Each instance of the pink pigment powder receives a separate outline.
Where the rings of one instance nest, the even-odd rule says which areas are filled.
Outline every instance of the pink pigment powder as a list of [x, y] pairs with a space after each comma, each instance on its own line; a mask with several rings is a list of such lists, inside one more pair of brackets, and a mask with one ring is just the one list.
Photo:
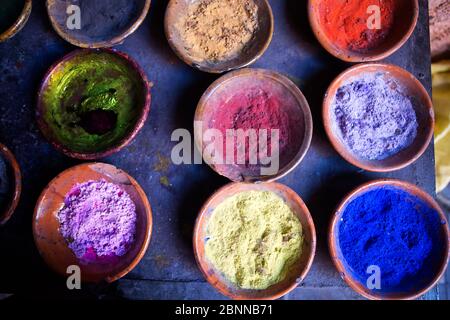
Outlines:
[[67, 242], [69, 247], [80, 260], [87, 262], [112, 262], [127, 252], [134, 240], [136, 228], [136, 207], [128, 193], [118, 186], [103, 180], [97, 180], [75, 185], [66, 196], [63, 207], [58, 213], [58, 219], [60, 223], [60, 232]]

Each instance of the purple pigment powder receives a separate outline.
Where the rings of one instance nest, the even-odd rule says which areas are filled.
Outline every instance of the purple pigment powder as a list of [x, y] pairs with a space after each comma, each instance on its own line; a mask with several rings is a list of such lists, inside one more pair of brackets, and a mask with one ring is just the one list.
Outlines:
[[58, 219], [60, 223], [60, 232], [67, 242], [69, 247], [80, 260], [88, 262], [108, 261], [125, 254], [134, 240], [136, 228], [136, 207], [128, 193], [118, 186], [103, 180], [97, 180], [75, 185], [65, 197], [64, 206], [58, 213]]
[[383, 160], [397, 153], [411, 145], [417, 135], [418, 125], [416, 115], [411, 98], [403, 92], [402, 87], [394, 80], [386, 79], [385, 75], [379, 73], [375, 74], [365, 74], [360, 78], [346, 84], [338, 89], [332, 105], [335, 126], [345, 144], [359, 157], [369, 160]]

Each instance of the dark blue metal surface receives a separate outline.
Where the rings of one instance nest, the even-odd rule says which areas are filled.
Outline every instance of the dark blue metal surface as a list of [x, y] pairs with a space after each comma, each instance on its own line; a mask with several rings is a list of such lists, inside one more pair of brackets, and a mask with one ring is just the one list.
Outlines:
[[[201, 205], [216, 189], [227, 182], [204, 165], [164, 166], [174, 144], [170, 139], [172, 131], [179, 127], [191, 130], [196, 105], [202, 93], [217, 76], [196, 71], [183, 63], [170, 50], [163, 32], [163, 20], [166, 1], [154, 0], [149, 15], [141, 27], [121, 45], [115, 48], [129, 54], [139, 62], [155, 85], [152, 90], [153, 98], [149, 119], [141, 132], [129, 146], [117, 154], [101, 160], [120, 167], [135, 177], [145, 190], [152, 205], [154, 217], [154, 229], [151, 243], [144, 259], [128, 276], [112, 285], [85, 286], [81, 291], [68, 291], [65, 287], [65, 280], [56, 276], [45, 266], [34, 245], [31, 230], [31, 221], [34, 205], [41, 191], [49, 181], [61, 171], [79, 162], [59, 154], [40, 135], [34, 120], [35, 98], [38, 85], [47, 68], [56, 60], [75, 48], [62, 40], [52, 29], [46, 13], [44, 1], [35, 1], [31, 18], [20, 34], [0, 46], [0, 140], [13, 150], [23, 170], [24, 187], [19, 207], [9, 224], [0, 229], [0, 293], [19, 293], [42, 296], [70, 296], [183, 299], [196, 298], [222, 298], [204, 280], [195, 263], [191, 241], [194, 220]], [[297, 83], [309, 101], [314, 119], [314, 136], [311, 149], [299, 167], [281, 182], [291, 187], [301, 195], [310, 209], [316, 224], [318, 240], [317, 255], [312, 268], [304, 283], [286, 298], [298, 299], [339, 298], [359, 298], [342, 281], [332, 265], [326, 246], [327, 226], [333, 209], [346, 192], [368, 180], [381, 177], [395, 177], [415, 183], [429, 192], [434, 193], [434, 158], [432, 145], [421, 159], [406, 169], [390, 174], [373, 174], [358, 169], [348, 164], [336, 154], [326, 138], [321, 121], [321, 104], [323, 95], [328, 85], [337, 74], [348, 66], [329, 55], [323, 50], [313, 36], [308, 23], [305, 2], [296, 0], [271, 0], [275, 18], [275, 34], [270, 48], [254, 67], [273, 69], [284, 73]], [[409, 42], [388, 60], [409, 70], [430, 90], [430, 65], [427, 0], [420, 0], [421, 10], [418, 26]], [[434, 289], [426, 298], [436, 298], [438, 293]]]

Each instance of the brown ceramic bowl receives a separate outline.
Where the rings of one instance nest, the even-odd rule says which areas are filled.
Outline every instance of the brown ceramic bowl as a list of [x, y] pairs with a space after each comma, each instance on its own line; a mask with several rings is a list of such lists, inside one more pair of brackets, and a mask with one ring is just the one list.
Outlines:
[[381, 60], [391, 55], [406, 43], [412, 34], [416, 26], [418, 20], [419, 10], [418, 0], [399, 0], [395, 1], [397, 7], [395, 11], [394, 20], [394, 24], [385, 40], [380, 45], [365, 52], [352, 51], [348, 49], [339, 47], [328, 38], [319, 20], [318, 6], [322, 0], [308, 0], [308, 7], [309, 20], [314, 34], [323, 47], [332, 55], [344, 61], [351, 62], [357, 62], [376, 61]]
[[[434, 113], [431, 100], [426, 90], [420, 82], [411, 74], [405, 70], [397, 66], [387, 64], [375, 63], [361, 64], [352, 67], [343, 72], [332, 82], [325, 95], [323, 106], [323, 118], [325, 130], [333, 146], [340, 155], [350, 163], [362, 169], [375, 172], [387, 172], [401, 169], [408, 166], [419, 158], [425, 151], [429, 145], [433, 137], [434, 125]], [[340, 134], [332, 115], [332, 103], [338, 89], [349, 82], [358, 79], [363, 73], [380, 73], [385, 75], [390, 79], [395, 79], [407, 95], [413, 98], [413, 106], [415, 110], [417, 119], [419, 125], [416, 138], [409, 147], [383, 160], [369, 160], [361, 158], [354, 154], [341, 138]]]
[[[39, 128], [46, 139], [57, 149], [70, 157], [85, 160], [92, 160], [102, 158], [117, 152], [129, 144], [143, 127], [148, 115], [150, 109], [151, 99], [150, 89], [151, 85], [143, 69], [139, 66], [137, 62], [124, 53], [110, 49], [78, 49], [68, 54], [51, 66], [45, 75], [42, 81], [38, 92], [37, 103], [36, 117]], [[133, 116], [133, 120], [127, 123], [128, 128], [126, 133], [106, 146], [92, 150], [76, 150], [61, 139], [52, 127], [45, 115], [51, 107], [44, 101], [51, 91], [50, 86], [55, 80], [57, 75], [62, 73], [71, 71], [71, 66], [85, 60], [94, 59], [100, 55], [108, 56], [110, 60], [117, 64], [121, 64], [127, 68], [129, 74], [130, 80], [135, 79], [137, 83], [136, 96], [135, 116]], [[113, 78], [114, 74], [108, 75]]]
[[257, 59], [261, 57], [269, 46], [272, 38], [274, 27], [274, 20], [271, 6], [267, 0], [253, 0], [258, 8], [258, 20], [259, 28], [251, 41], [243, 51], [239, 55], [228, 58], [224, 60], [216, 61], [201, 60], [193, 57], [185, 47], [184, 42], [177, 28], [178, 21], [187, 13], [188, 7], [192, 0], [171, 0], [167, 7], [164, 24], [166, 37], [171, 47], [179, 58], [189, 65], [202, 71], [212, 73], [223, 73], [227, 71], [244, 67], [254, 63]]
[[[264, 87], [266, 91], [273, 95], [277, 95], [285, 111], [289, 116], [290, 124], [292, 131], [289, 143], [292, 149], [288, 155], [281, 154], [279, 158], [279, 170], [274, 174], [261, 175], [261, 171], [250, 170], [244, 166], [214, 163], [210, 153], [202, 152], [204, 160], [213, 170], [235, 182], [265, 182], [274, 181], [283, 177], [295, 169], [303, 159], [311, 144], [313, 129], [313, 121], [308, 102], [298, 87], [286, 77], [276, 72], [262, 69], [253, 69], [247, 68], [228, 73], [217, 80], [208, 88], [201, 98], [196, 109], [194, 127], [195, 142], [198, 150], [203, 150], [202, 145], [203, 134], [207, 129], [214, 128], [216, 111], [220, 110], [221, 101], [228, 99], [237, 92], [252, 90], [255, 86]], [[197, 126], [199, 122], [203, 123], [202, 130]]]
[[[334, 214], [330, 225], [328, 243], [332, 260], [343, 279], [354, 291], [369, 299], [378, 300], [404, 300], [415, 299], [426, 293], [436, 285], [447, 269], [449, 254], [449, 242], [450, 238], [449, 234], [448, 223], [445, 214], [435, 200], [427, 193], [418, 187], [407, 182], [397, 180], [385, 179], [370, 182], [362, 185], [351, 192], [344, 198], [337, 208]], [[423, 200], [430, 207], [437, 211], [442, 222], [441, 226], [442, 238], [442, 257], [440, 265], [435, 275], [431, 281], [424, 286], [410, 292], [392, 292], [378, 293], [370, 290], [353, 277], [352, 273], [346, 265], [345, 260], [342, 255], [339, 243], [339, 224], [343, 213], [347, 205], [354, 199], [371, 190], [386, 186], [400, 189]], [[430, 267], [426, 264], [425, 268]]]
[[[52, 25], [55, 30], [63, 39], [76, 46], [84, 48], [98, 48], [111, 47], [115, 45], [120, 44], [130, 35], [135, 32], [145, 19], [150, 8], [151, 0], [130, 0], [129, 6], [121, 9], [116, 8], [110, 12], [87, 13], [91, 15], [105, 14], [111, 14], [111, 18], [117, 19], [121, 19], [116, 26], [104, 30], [100, 29], [95, 30], [88, 33], [83, 31], [83, 9], [80, 5], [81, 19], [81, 30], [76, 29], [72, 30], [67, 27], [67, 21], [70, 16], [66, 13], [68, 6], [74, 4], [72, 0], [46, 0], [48, 14]], [[82, 0], [77, 2], [82, 3]]]
[[[316, 245], [316, 235], [314, 223], [309, 211], [302, 199], [292, 190], [286, 186], [278, 183], [263, 183], [259, 184], [237, 183], [230, 183], [217, 191], [209, 198], [200, 211], [196, 221], [193, 239], [195, 257], [199, 267], [208, 282], [216, 289], [223, 294], [231, 298], [240, 300], [245, 299], [255, 300], [256, 299], [277, 299], [288, 293], [297, 287], [304, 279], [309, 271], [315, 255]], [[304, 236], [302, 252], [298, 262], [292, 267], [287, 276], [283, 281], [264, 290], [254, 290], [242, 289], [231, 283], [219, 272], [214, 268], [205, 255], [205, 241], [207, 234], [207, 228], [209, 220], [215, 208], [227, 198], [241, 192], [250, 191], [269, 191], [274, 193], [283, 199], [299, 219], [302, 225]]]
[[[150, 241], [152, 229], [152, 211], [148, 200], [143, 190], [133, 178], [123, 171], [111, 165], [102, 163], [89, 163], [76, 166], [66, 170], [51, 181], [41, 194], [36, 205], [33, 218], [33, 232], [36, 246], [47, 265], [62, 276], [67, 276], [67, 267], [71, 265], [78, 265], [81, 270], [81, 280], [85, 282], [112, 282], [124, 276], [136, 266], [145, 254]], [[127, 253], [119, 259], [118, 263], [109, 265], [101, 264], [83, 264], [79, 262], [60, 233], [57, 214], [64, 204], [65, 196], [75, 184], [99, 179], [103, 179], [107, 181], [118, 185], [128, 193], [136, 206], [137, 217], [135, 241]]]
[[19, 32], [25, 25], [31, 13], [32, 7], [32, 0], [25, 0], [24, 7], [20, 15], [13, 25], [12, 25], [5, 31], [1, 34], [0, 35], [0, 43], [7, 40], [7, 39], [11, 38]]
[[5, 161], [6, 166], [8, 166], [7, 170], [9, 171], [10, 177], [12, 183], [11, 192], [11, 197], [9, 203], [0, 213], [0, 225], [4, 224], [10, 219], [14, 212], [19, 202], [21, 191], [22, 186], [21, 179], [21, 173], [19, 165], [14, 156], [12, 152], [4, 145], [0, 143], [0, 155]]

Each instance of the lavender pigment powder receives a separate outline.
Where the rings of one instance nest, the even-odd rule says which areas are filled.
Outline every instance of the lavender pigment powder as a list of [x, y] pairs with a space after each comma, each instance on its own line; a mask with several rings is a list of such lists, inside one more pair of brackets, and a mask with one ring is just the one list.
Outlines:
[[136, 228], [136, 207], [128, 193], [118, 186], [103, 180], [97, 180], [75, 185], [66, 196], [63, 207], [58, 213], [58, 219], [60, 223], [60, 232], [68, 243], [69, 247], [80, 260], [90, 262], [103, 258], [114, 258], [125, 254], [134, 240]]
[[408, 147], [414, 140], [417, 134], [418, 126], [416, 115], [411, 98], [403, 92], [402, 87], [394, 80], [388, 79], [381, 73], [373, 74], [365, 74], [356, 80], [351, 81], [339, 88], [333, 101], [332, 105], [335, 127], [340, 134], [341, 138], [354, 154], [364, 159], [371, 160], [383, 160], [395, 154]]

